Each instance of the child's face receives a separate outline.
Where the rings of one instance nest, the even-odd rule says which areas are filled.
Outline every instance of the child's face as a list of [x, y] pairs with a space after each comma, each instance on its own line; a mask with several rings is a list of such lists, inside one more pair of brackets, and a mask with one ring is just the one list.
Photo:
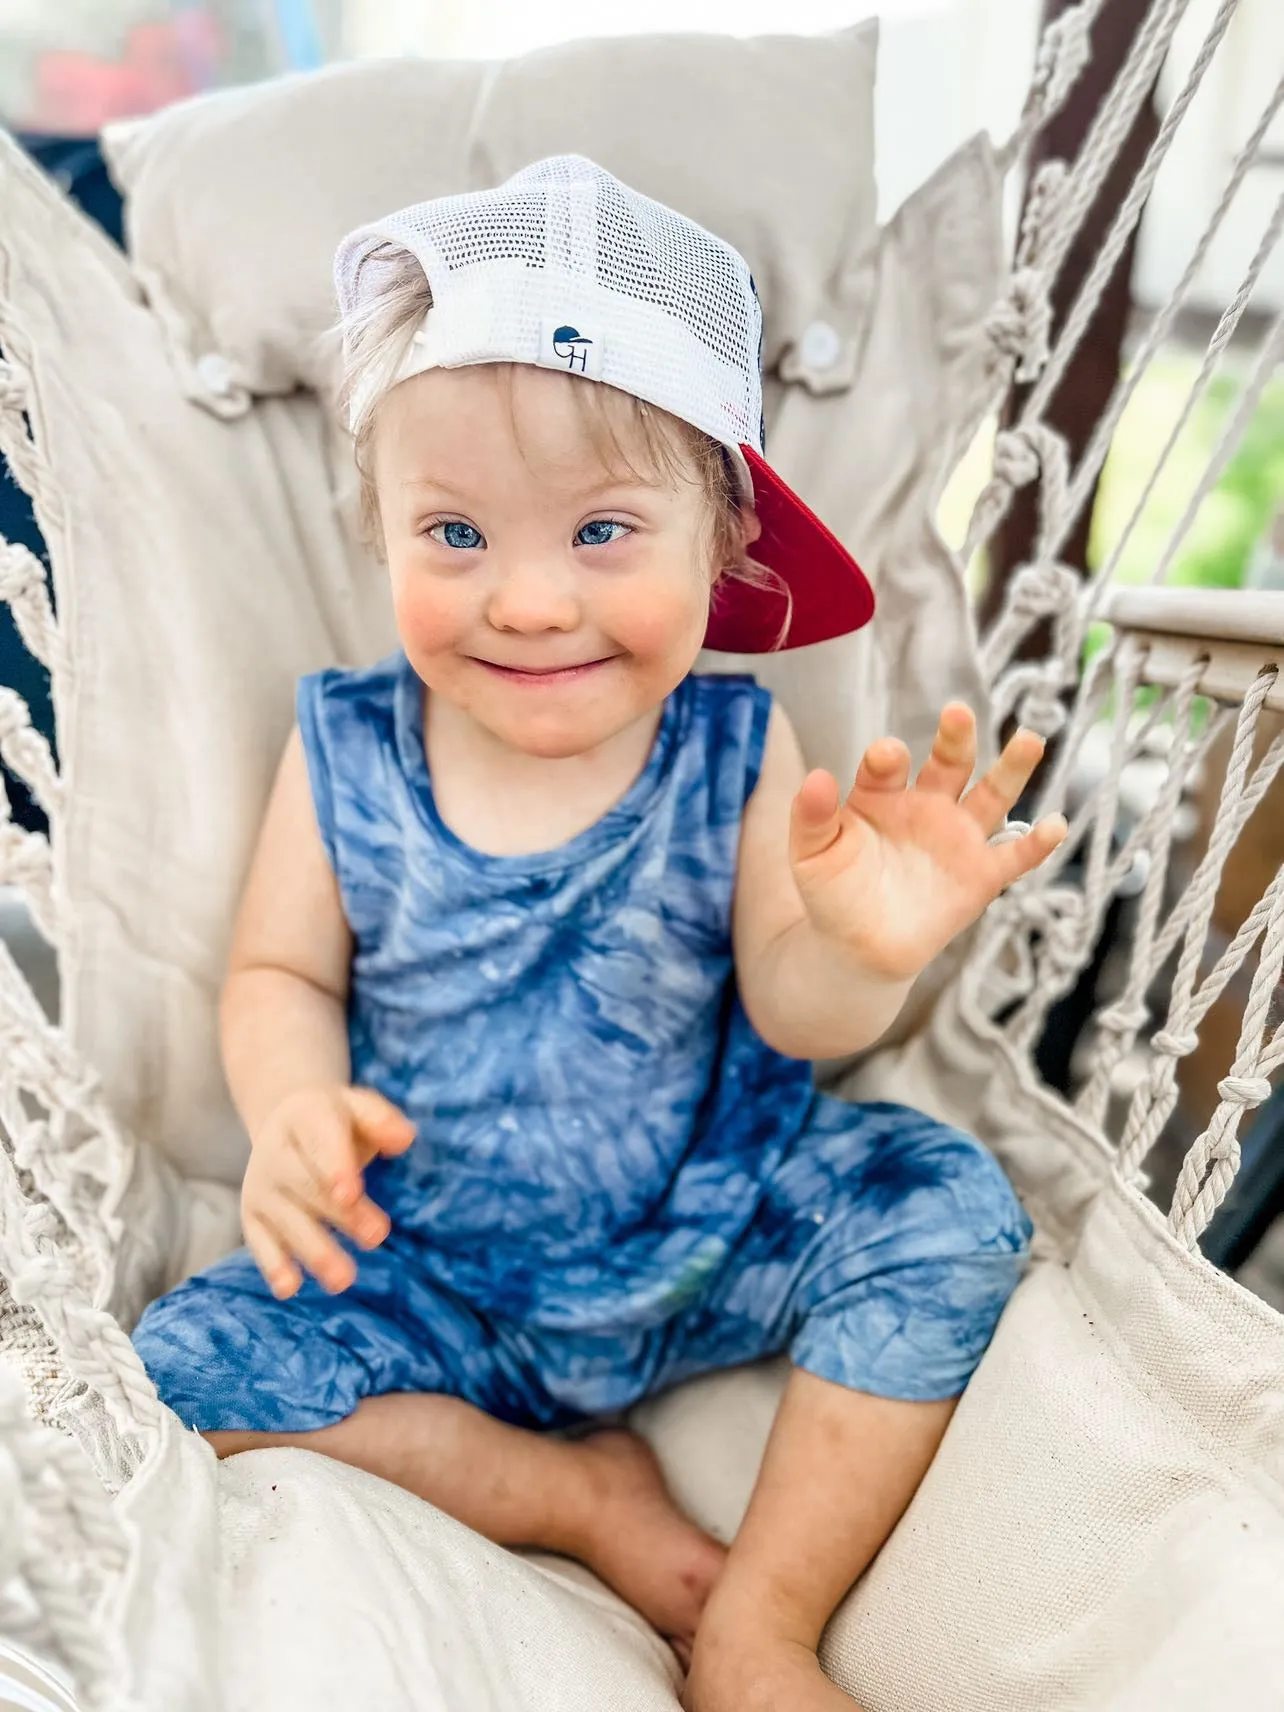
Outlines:
[[536, 755], [565, 756], [592, 750], [656, 707], [689, 672], [703, 641], [710, 601], [706, 498], [698, 482], [641, 481], [603, 467], [570, 388], [593, 384], [528, 366], [483, 366], [426, 372], [399, 385], [381, 402], [374, 440], [373, 473], [399, 631], [410, 662], [433, 693], [449, 699], [506, 744]]

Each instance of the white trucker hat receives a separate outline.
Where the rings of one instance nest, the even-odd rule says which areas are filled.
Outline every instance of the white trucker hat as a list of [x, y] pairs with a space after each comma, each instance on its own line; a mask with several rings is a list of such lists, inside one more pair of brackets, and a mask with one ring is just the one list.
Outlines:
[[724, 445], [762, 527], [751, 556], [778, 574], [790, 591], [788, 631], [779, 641], [787, 607], [781, 592], [728, 578], [717, 586], [705, 646], [748, 654], [817, 642], [861, 628], [873, 616], [874, 592], [853, 557], [765, 461], [760, 364], [762, 317], [754, 282], [740, 253], [697, 224], [633, 190], [584, 157], [569, 155], [537, 161], [496, 188], [427, 200], [363, 227], [344, 238], [335, 258], [336, 285], [343, 319], [360, 313], [386, 284], [393, 250], [408, 252], [423, 266], [433, 300], [395, 375], [396, 383], [431, 368], [518, 361], [613, 385], [684, 420]]

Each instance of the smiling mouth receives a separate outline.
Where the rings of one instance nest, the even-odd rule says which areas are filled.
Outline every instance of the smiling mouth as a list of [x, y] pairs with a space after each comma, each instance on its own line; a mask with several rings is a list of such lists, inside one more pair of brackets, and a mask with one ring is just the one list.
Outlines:
[[562, 666], [531, 668], [512, 666], [478, 658], [476, 663], [496, 674], [517, 683], [548, 685], [568, 682], [585, 677], [611, 661], [615, 656], [608, 656], [599, 659]]

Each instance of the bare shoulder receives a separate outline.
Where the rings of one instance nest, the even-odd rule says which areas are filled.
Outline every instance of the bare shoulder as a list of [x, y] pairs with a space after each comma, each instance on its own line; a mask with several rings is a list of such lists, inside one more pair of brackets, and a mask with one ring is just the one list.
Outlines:
[[333, 993], [346, 995], [352, 944], [338, 885], [318, 825], [300, 731], [295, 727], [286, 743], [265, 812], [239, 908], [229, 959], [229, 973], [252, 967], [280, 968], [292, 972]]

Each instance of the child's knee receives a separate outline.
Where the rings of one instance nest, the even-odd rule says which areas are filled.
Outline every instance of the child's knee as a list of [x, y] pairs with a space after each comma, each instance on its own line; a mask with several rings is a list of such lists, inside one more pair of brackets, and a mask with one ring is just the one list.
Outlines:
[[201, 1278], [187, 1282], [149, 1306], [133, 1332], [133, 1344], [161, 1399], [185, 1424], [208, 1438], [214, 1432], [234, 1437], [308, 1431], [332, 1424], [352, 1413], [362, 1393], [360, 1360], [317, 1327], [312, 1316], [274, 1298], [236, 1290]]

